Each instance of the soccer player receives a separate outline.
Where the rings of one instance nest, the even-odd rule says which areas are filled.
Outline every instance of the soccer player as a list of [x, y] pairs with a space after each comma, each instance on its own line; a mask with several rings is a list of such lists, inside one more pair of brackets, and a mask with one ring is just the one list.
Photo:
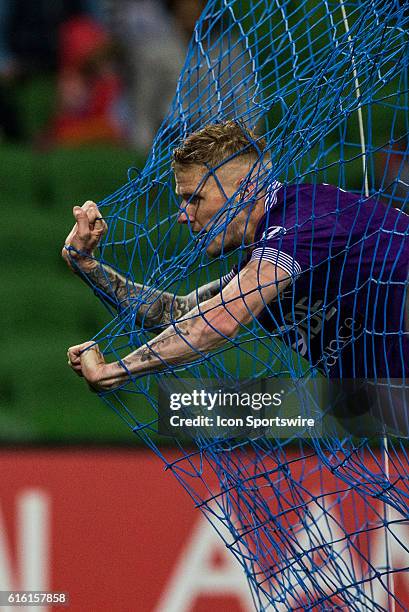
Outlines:
[[[173, 153], [176, 193], [181, 198], [179, 220], [199, 232], [209, 256], [214, 257], [235, 249], [242, 253], [241, 262], [228, 275], [184, 297], [158, 292], [136, 314], [144, 326], [160, 332], [156, 337], [118, 362], [107, 364], [96, 343], [88, 342], [69, 348], [68, 355], [70, 366], [96, 390], [114, 389], [126, 383], [129, 377], [160, 370], [167, 366], [188, 363], [231, 340], [254, 319], [328, 377], [379, 378], [402, 378], [409, 374], [409, 336], [407, 332], [407, 284], [409, 264], [409, 218], [404, 213], [384, 204], [377, 198], [366, 198], [326, 184], [281, 185], [272, 175], [263, 140], [237, 123], [228, 121], [207, 126], [189, 136]], [[63, 257], [88, 283], [99, 288], [107, 300], [121, 308], [130, 305], [129, 299], [144, 289], [138, 285], [130, 285], [118, 273], [97, 261], [92, 254], [106, 228], [95, 203], [88, 202], [81, 208], [74, 208], [76, 223], [63, 248]]]

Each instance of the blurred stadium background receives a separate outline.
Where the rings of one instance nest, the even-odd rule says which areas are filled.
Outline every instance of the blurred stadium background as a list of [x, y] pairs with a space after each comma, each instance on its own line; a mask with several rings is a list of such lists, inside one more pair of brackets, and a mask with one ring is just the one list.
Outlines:
[[[2, 296], [0, 411], [0, 590], [29, 589], [70, 591], [72, 610], [164, 612], [247, 611], [254, 609], [241, 570], [183, 491], [149, 451], [139, 447], [137, 440], [116, 416], [78, 381], [66, 365], [66, 347], [92, 337], [109, 319], [105, 309], [63, 263], [59, 252], [72, 223], [72, 207], [90, 199], [98, 201], [126, 182], [128, 169], [142, 167], [153, 136], [171, 99], [188, 40], [203, 4], [200, 0], [60, 0], [56, 1], [0, 0], [0, 180], [4, 214], [1, 225]], [[362, 170], [357, 164], [357, 185]]]

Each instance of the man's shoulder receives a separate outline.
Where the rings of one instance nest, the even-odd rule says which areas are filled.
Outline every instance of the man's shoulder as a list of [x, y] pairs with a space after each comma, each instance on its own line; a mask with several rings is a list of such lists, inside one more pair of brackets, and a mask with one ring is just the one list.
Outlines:
[[271, 200], [266, 199], [266, 210], [257, 227], [255, 235], [255, 242], [266, 241], [302, 233], [308, 234], [313, 231], [318, 236], [332, 231], [333, 223], [329, 223], [329, 219], [334, 219], [342, 216], [360, 199], [358, 195], [343, 190], [333, 185], [323, 184], [298, 183], [294, 184], [281, 185], [275, 193], [276, 200], [273, 205], [269, 205]]
[[306, 183], [298, 183], [300, 184], [283, 185], [277, 193], [277, 202], [276, 206], [268, 210], [268, 223], [274, 224], [280, 215], [287, 225], [302, 226], [311, 223], [318, 228], [321, 223], [327, 223], [329, 218], [336, 218], [350, 216], [349, 213], [355, 214], [356, 206], [359, 202], [363, 203], [367, 199], [359, 194], [345, 190], [330, 184], [322, 183], [318, 184]]
[[282, 184], [277, 194], [278, 203], [284, 204], [288, 203], [289, 205], [304, 201], [313, 202], [318, 205], [323, 202], [338, 200], [358, 200], [360, 196], [350, 191], [348, 191], [334, 185], [325, 183], [298, 183], [294, 184]]

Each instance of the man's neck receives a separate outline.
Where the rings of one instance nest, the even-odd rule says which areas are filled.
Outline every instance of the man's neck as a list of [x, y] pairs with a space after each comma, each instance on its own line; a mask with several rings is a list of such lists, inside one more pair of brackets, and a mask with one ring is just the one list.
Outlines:
[[259, 198], [254, 204], [252, 209], [242, 223], [242, 236], [244, 233], [244, 242], [247, 246], [253, 244], [256, 230], [259, 222], [265, 213], [264, 200], [265, 200], [264, 193], [263, 197]]

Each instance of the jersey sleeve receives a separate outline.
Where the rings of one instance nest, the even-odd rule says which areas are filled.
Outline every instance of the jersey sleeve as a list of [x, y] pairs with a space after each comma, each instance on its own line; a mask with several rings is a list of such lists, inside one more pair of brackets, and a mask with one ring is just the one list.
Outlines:
[[[298, 253], [299, 260], [298, 262], [296, 250], [301, 250], [298, 244], [298, 231], [294, 229], [286, 231], [284, 228], [275, 226], [269, 228], [264, 232], [265, 236], [256, 242], [251, 254], [241, 266], [235, 265], [228, 274], [224, 275], [221, 279], [223, 286], [229, 283], [248, 262], [258, 260], [269, 261], [285, 271], [293, 280], [297, 279], [304, 269], [308, 268], [307, 261], [308, 257], [305, 251], [311, 247], [306, 244], [304, 250], [304, 257]], [[302, 237], [306, 241], [310, 240], [311, 234]]]
[[270, 220], [266, 219], [265, 226], [262, 231], [261, 236], [255, 243], [251, 256], [250, 261], [267, 261], [286, 272], [288, 276], [294, 281], [298, 279], [302, 272], [309, 268], [308, 255], [311, 245], [311, 233], [305, 228], [300, 228], [299, 224], [295, 223], [293, 219], [288, 219], [284, 222], [287, 227], [276, 225], [277, 219]]
[[302, 271], [302, 267], [294, 252], [294, 236], [289, 235], [286, 239], [278, 238], [269, 238], [258, 243], [253, 250], [250, 261], [260, 260], [267, 261], [282, 269], [295, 281], [300, 275]]

